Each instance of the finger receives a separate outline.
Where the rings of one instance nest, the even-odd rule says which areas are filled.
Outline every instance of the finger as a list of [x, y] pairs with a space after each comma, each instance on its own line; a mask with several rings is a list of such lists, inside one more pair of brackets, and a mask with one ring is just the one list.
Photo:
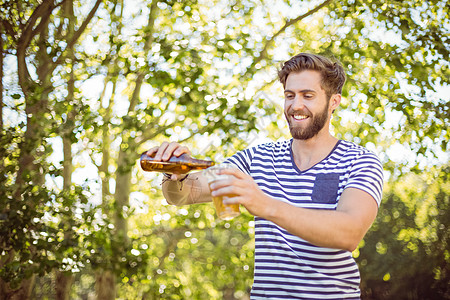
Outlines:
[[234, 186], [230, 186], [218, 187], [216, 185], [216, 189], [211, 188], [211, 194], [213, 197], [220, 196], [235, 195], [239, 195]]
[[247, 175], [242, 172], [237, 168], [226, 168], [224, 169], [220, 169], [220, 173], [218, 174], [225, 174], [232, 175], [239, 179], [245, 179]]
[[164, 153], [169, 145], [169, 143], [168, 142], [164, 142], [159, 146], [154, 158], [155, 161], [161, 161]]
[[214, 181], [209, 185], [211, 190], [216, 190], [229, 186], [233, 185], [232, 184], [232, 178], [228, 178], [224, 179], [219, 179]]
[[184, 146], [179, 146], [181, 147], [176, 148], [174, 152], [173, 151], [173, 155], [177, 156], [178, 157], [183, 154], [188, 154], [189, 156], [191, 152], [190, 151], [188, 147]]
[[146, 155], [151, 156], [158, 151], [159, 147], [160, 146], [156, 146], [146, 151]]
[[181, 147], [182, 147], [179, 143], [173, 142], [171, 142], [167, 147], [164, 152], [162, 158], [163, 161], [165, 161], [169, 160], [172, 155], [174, 155], [175, 150]]
[[235, 197], [223, 197], [223, 204], [227, 205], [234, 204], [241, 204], [241, 197], [237, 196], [233, 196]]

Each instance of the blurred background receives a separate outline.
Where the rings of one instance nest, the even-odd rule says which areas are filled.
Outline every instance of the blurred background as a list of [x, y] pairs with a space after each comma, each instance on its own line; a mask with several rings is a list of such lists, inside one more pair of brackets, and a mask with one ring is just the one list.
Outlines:
[[252, 216], [246, 212], [232, 221], [218, 221], [211, 204], [176, 207], [168, 205], [161, 193], [161, 174], [142, 172], [138, 163], [140, 153], [165, 141], [177, 141], [188, 145], [195, 157], [220, 162], [237, 151], [256, 144], [290, 138], [283, 114], [283, 90], [275, 75], [281, 63], [299, 52], [310, 52], [336, 57], [344, 65], [348, 79], [344, 88], [342, 106], [333, 114], [333, 132], [339, 138], [352, 141], [373, 151], [380, 157], [385, 169], [384, 195], [376, 222], [353, 254], [361, 270], [362, 299], [450, 299], [450, 257], [449, 234], [450, 216], [449, 149], [450, 95], [449, 78], [450, 24], [448, 1], [388, 0], [303, 1], [299, 0], [170, 0], [158, 1], [120, 0], [112, 1], [90, 0], [5, 0], [0, 5], [0, 299], [248, 299], [253, 277], [254, 225]]

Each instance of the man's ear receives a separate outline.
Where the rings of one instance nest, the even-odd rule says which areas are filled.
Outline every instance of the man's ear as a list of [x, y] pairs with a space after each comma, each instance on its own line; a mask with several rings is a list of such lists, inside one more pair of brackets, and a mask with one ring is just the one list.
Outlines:
[[332, 112], [340, 105], [341, 99], [341, 94], [334, 94], [330, 97], [330, 101], [329, 108], [330, 108]]

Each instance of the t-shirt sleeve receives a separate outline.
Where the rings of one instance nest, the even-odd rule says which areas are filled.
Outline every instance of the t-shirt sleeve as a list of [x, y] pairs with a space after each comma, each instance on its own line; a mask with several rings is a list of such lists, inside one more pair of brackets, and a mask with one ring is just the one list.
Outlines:
[[382, 196], [383, 180], [383, 169], [381, 163], [379, 159], [374, 153], [369, 152], [362, 155], [356, 160], [352, 166], [350, 173], [349, 180], [346, 186], [346, 189], [350, 187], [359, 189], [364, 191], [371, 195], [377, 203], [378, 207], [380, 205]]
[[227, 163], [231, 163], [237, 166], [240, 170], [246, 174], [250, 175], [250, 168], [252, 157], [252, 153], [254, 152], [254, 148], [249, 148], [242, 151], [240, 151], [236, 153], [232, 156], [226, 159], [225, 162]]

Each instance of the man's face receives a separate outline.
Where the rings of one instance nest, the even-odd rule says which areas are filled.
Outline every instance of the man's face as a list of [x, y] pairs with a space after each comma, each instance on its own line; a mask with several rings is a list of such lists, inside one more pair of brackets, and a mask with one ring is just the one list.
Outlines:
[[291, 134], [294, 139], [307, 140], [317, 135], [324, 127], [328, 122], [330, 113], [329, 106], [329, 102], [325, 92], [320, 85], [321, 76], [319, 72], [307, 70], [299, 73], [291, 73], [287, 78], [285, 88], [285, 107], [284, 111], [290, 130]]

